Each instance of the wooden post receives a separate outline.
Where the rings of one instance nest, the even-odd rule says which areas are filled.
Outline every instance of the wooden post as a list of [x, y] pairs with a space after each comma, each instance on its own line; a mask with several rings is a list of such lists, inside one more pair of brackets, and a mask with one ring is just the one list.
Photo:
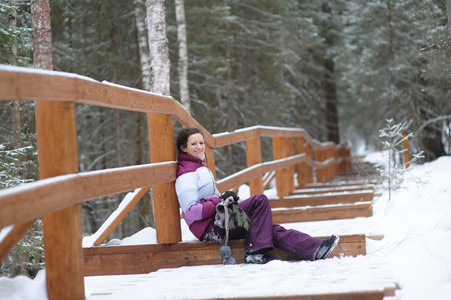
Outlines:
[[[318, 183], [320, 183], [324, 182], [324, 175], [323, 177], [324, 170], [322, 169], [317, 168], [316, 171], [316, 179]], [[315, 161], [320, 162], [322, 162], [322, 151], [320, 148], [316, 148], [315, 151]]]
[[[329, 166], [325, 168], [323, 172], [323, 178], [324, 182], [330, 181], [329, 180], [329, 176], [330, 168]], [[324, 162], [325, 161], [329, 158], [329, 149], [327, 148], [322, 151], [323, 155], [322, 157]]]
[[352, 168], [351, 152], [351, 148], [350, 147], [346, 147], [346, 171], [350, 171]]
[[[301, 163], [296, 165], [297, 177], [298, 186], [301, 188], [305, 185], [306, 181], [306, 172], [305, 163]], [[304, 145], [304, 138], [302, 137], [299, 137], [295, 138], [295, 154], [301, 154], [305, 152]]]
[[[181, 241], [181, 232], [179, 206], [176, 195], [174, 182], [155, 185], [153, 192], [153, 202], [157, 240], [159, 244], [166, 244], [177, 243]], [[175, 161], [175, 151], [173, 121], [172, 116], [159, 114], [152, 114], [147, 114], [148, 120], [148, 126], [151, 163], [155, 163], [169, 161]]]
[[[284, 170], [280, 170], [276, 171], [276, 179], [277, 193], [279, 198], [283, 198], [284, 196], [288, 195], [287, 180], [287, 174], [286, 169], [282, 169]], [[283, 137], [273, 137], [273, 156], [274, 160], [280, 159], [284, 158], [285, 152], [285, 142]]]
[[[312, 183], [314, 182], [313, 177], [313, 169], [310, 165], [306, 164], [305, 166], [306, 174], [306, 183]], [[305, 152], [308, 158], [312, 159], [312, 149], [311, 144], [307, 144], [305, 148]]]
[[[291, 166], [287, 168], [287, 185], [288, 193], [289, 193], [294, 190], [294, 166]], [[293, 142], [291, 137], [287, 138], [285, 138], [285, 157], [289, 157], [293, 155]]]
[[[257, 164], [262, 163], [261, 144], [260, 137], [250, 139], [246, 140], [246, 152], [247, 168]], [[250, 194], [252, 195], [259, 194], [263, 194], [263, 181], [262, 176], [259, 176], [250, 180], [249, 179]]]
[[404, 160], [406, 168], [408, 168], [410, 165], [410, 161], [409, 146], [408, 141], [406, 137], [407, 137], [407, 130], [403, 130], [403, 133], [402, 133], [404, 140], [403, 139], [404, 156]]
[[334, 177], [336, 177], [340, 175], [340, 165], [338, 163], [340, 157], [339, 152], [339, 148], [336, 146], [334, 149], [334, 157], [335, 161], [334, 170]]
[[[84, 273], [82, 245], [81, 208], [78, 204], [44, 216], [43, 221], [47, 292], [49, 299], [84, 299]], [[78, 172], [78, 160], [75, 115], [75, 103], [53, 102], [37, 102], [36, 104], [36, 119], [39, 172], [41, 179]]]
[[[209, 169], [212, 173], [216, 181], [215, 159], [214, 154], [214, 149], [206, 145], [205, 155], [206, 157], [206, 162], [205, 164]], [[222, 192], [226, 192], [224, 191], [219, 191]]]
[[[327, 182], [330, 181], [333, 176], [333, 170], [334, 166], [333, 165], [329, 165], [329, 167], [327, 169], [327, 175], [326, 180]], [[333, 156], [333, 149], [331, 148], [330, 147], [327, 151], [327, 159], [332, 158]]]

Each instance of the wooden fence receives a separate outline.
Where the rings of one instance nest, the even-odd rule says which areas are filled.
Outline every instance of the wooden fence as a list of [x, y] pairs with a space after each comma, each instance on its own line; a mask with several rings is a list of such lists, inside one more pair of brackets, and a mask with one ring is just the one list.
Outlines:
[[[36, 110], [40, 180], [18, 187], [0, 191], [0, 226], [6, 233], [0, 243], [0, 259], [4, 258], [7, 254], [38, 218], [43, 217], [47, 289], [49, 299], [84, 299], [83, 263], [80, 203], [113, 194], [134, 191], [132, 205], [136, 203], [149, 187], [153, 186], [153, 204], [158, 244], [173, 244], [181, 241], [180, 214], [174, 186], [176, 166], [173, 123], [174, 119], [186, 127], [199, 127], [205, 134], [207, 166], [216, 177], [214, 149], [245, 141], [247, 168], [216, 182], [221, 192], [249, 183], [251, 194], [262, 193], [274, 173], [276, 178], [278, 198], [282, 198], [298, 187], [314, 182], [324, 182], [350, 169], [350, 150], [347, 144], [321, 143], [311, 138], [303, 129], [257, 126], [220, 134], [211, 134], [189, 115], [183, 107], [172, 98], [92, 79], [74, 74], [17, 67], [0, 66], [0, 99], [10, 101], [36, 101]], [[147, 164], [79, 173], [78, 165], [77, 139], [75, 127], [75, 103], [79, 103], [147, 113], [151, 163]], [[272, 137], [273, 161], [263, 162], [261, 152], [261, 137]], [[102, 226], [95, 244], [100, 244], [122, 218], [124, 214], [114, 217], [114, 221], [108, 226]], [[297, 183], [292, 179], [297, 171]]]

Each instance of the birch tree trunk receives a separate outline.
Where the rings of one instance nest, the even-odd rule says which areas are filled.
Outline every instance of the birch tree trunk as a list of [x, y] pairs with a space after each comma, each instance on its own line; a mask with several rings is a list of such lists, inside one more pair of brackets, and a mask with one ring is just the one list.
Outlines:
[[179, 62], [178, 71], [179, 81], [180, 97], [181, 103], [188, 112], [191, 113], [191, 107], [189, 91], [188, 78], [188, 54], [187, 45], [186, 22], [184, 8], [184, 0], [175, 0], [175, 6], [177, 25], [178, 48], [179, 56]]
[[[150, 65], [151, 63], [150, 58], [148, 38], [148, 32], [146, 24], [146, 5], [145, 0], [134, 0], [134, 11], [136, 24], [137, 40], [139, 54], [138, 57], [141, 70], [141, 78], [142, 88], [147, 91], [151, 91], [151, 74]], [[142, 217], [138, 219], [140, 228], [147, 226], [155, 228], [155, 222], [151, 205], [151, 195], [153, 191], [152, 187], [150, 191], [145, 194], [139, 202], [138, 205], [139, 215]], [[146, 126], [145, 114], [139, 113], [137, 116], [138, 131], [137, 138], [137, 148], [138, 157], [137, 164], [142, 164], [146, 162], [146, 154], [145, 149], [147, 129]]]
[[170, 95], [170, 67], [168, 45], [166, 33], [165, 14], [165, 9], [164, 0], [146, 0], [147, 12], [147, 16], [150, 54], [151, 60], [151, 74], [152, 80], [151, 91], [157, 93], [168, 96]]
[[136, 23], [139, 54], [141, 69], [141, 79], [144, 90], [149, 91], [151, 90], [150, 58], [148, 38], [148, 34], [145, 21], [146, 17], [145, 0], [134, 0], [135, 11], [134, 9]]
[[[47, 294], [49, 299], [85, 299], [84, 282], [84, 272], [82, 246], [81, 212], [80, 205], [75, 205], [43, 216], [46, 281]], [[36, 123], [39, 169], [39, 175], [41, 179], [78, 172], [78, 159], [75, 114], [75, 104], [71, 102], [37, 101], [36, 106]], [[33, 51], [34, 67], [47, 70], [53, 70], [50, 10], [49, 0], [31, 0], [31, 11], [33, 38]]]
[[[234, 128], [233, 123], [235, 119], [233, 115], [233, 108], [234, 102], [233, 104], [232, 89], [232, 74], [231, 59], [232, 61], [231, 52], [231, 40], [230, 33], [229, 14], [226, 17], [226, 45], [227, 79], [227, 104], [228, 102], [227, 111], [227, 128], [228, 132], [232, 132]], [[227, 146], [228, 155], [227, 159], [228, 163], [228, 174], [233, 174], [233, 152], [232, 145]], [[226, 9], [229, 5], [227, 0], [225, 2]]]
[[447, 11], [448, 19], [448, 23], [449, 37], [451, 43], [451, 0], [446, 0]]
[[34, 68], [40, 69], [53, 70], [52, 49], [51, 29], [50, 18], [50, 13], [49, 0], [32, 0], [31, 3], [32, 25], [33, 35], [33, 60]]
[[[166, 34], [165, 11], [164, 0], [146, 0], [149, 37], [149, 44], [151, 59], [151, 72], [152, 82], [151, 91], [160, 94], [170, 96], [170, 69], [169, 54]], [[179, 207], [173, 182], [155, 185], [153, 192], [153, 204], [157, 239], [158, 243], [163, 244], [178, 243], [181, 239], [181, 235]], [[175, 154], [173, 119], [171, 115], [153, 114], [147, 114], [148, 120], [149, 144], [151, 162], [156, 163], [166, 161], [172, 161], [176, 159]]]

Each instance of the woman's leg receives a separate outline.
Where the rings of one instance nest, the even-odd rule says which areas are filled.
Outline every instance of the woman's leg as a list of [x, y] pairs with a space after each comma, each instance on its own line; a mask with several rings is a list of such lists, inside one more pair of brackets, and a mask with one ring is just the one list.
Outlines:
[[314, 238], [309, 235], [299, 231], [291, 229], [287, 230], [283, 226], [275, 224], [273, 227], [273, 236], [274, 246], [280, 249], [291, 253], [296, 255], [303, 260], [315, 260], [315, 256], [319, 248], [324, 240], [319, 238]]
[[250, 230], [245, 235], [245, 251], [251, 251], [265, 249], [269, 249], [275, 247], [296, 255], [304, 260], [315, 260], [315, 255], [324, 240], [319, 238], [314, 238], [307, 234], [294, 230], [288, 230], [281, 226], [272, 223], [272, 214], [268, 199], [265, 195], [256, 195], [238, 204], [246, 212], [249, 217]]
[[269, 204], [268, 199], [265, 195], [258, 194], [238, 204], [238, 206], [249, 216], [249, 230], [245, 232], [245, 251], [252, 251], [264, 249], [271, 249], [274, 247], [273, 240], [273, 229], [271, 208]]

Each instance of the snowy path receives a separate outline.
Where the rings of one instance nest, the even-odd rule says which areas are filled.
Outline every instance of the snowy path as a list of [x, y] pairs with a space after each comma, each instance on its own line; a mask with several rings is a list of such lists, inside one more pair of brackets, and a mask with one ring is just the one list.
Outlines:
[[343, 293], [365, 291], [385, 291], [387, 296], [394, 293], [395, 285], [390, 269], [377, 257], [370, 258], [361, 256], [357, 257], [335, 258], [313, 262], [296, 262], [276, 261], [263, 265], [248, 265], [242, 264], [231, 266], [217, 265], [207, 266], [184, 267], [172, 269], [163, 269], [148, 274], [130, 275], [85, 277], [86, 300], [117, 299], [205, 299], [244, 297], [271, 297], [297, 295], [332, 293]]

